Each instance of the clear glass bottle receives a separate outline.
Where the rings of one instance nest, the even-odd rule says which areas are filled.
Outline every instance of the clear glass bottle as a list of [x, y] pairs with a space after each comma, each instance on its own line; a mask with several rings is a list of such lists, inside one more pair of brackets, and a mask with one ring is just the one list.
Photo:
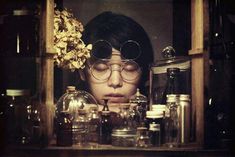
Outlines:
[[110, 111], [102, 111], [101, 114], [100, 130], [99, 137], [99, 144], [111, 144], [111, 136], [113, 127], [111, 119], [111, 115]]
[[165, 120], [165, 142], [166, 146], [170, 148], [177, 147], [180, 145], [180, 139], [181, 141], [180, 132], [180, 111], [179, 100], [179, 95], [171, 94], [169, 95], [167, 95], [167, 111], [166, 109], [167, 116], [169, 112], [169, 118], [168, 116]]
[[73, 139], [73, 144], [75, 144], [79, 146], [86, 146], [88, 143], [88, 125], [89, 123], [86, 110], [84, 109], [79, 109], [78, 112], [78, 114], [75, 119], [73, 119], [72, 123], [73, 123], [72, 127]]
[[70, 116], [68, 112], [64, 111], [66, 112], [61, 112], [58, 117], [57, 126], [57, 138], [56, 143], [57, 141], [57, 146], [72, 146], [73, 142], [72, 141], [72, 121], [70, 120]]
[[147, 101], [147, 97], [141, 94], [139, 90], [138, 88], [136, 94], [131, 97], [130, 96], [129, 103], [132, 105], [136, 105], [135, 109], [137, 110], [140, 116], [140, 125], [143, 126], [144, 126], [144, 123], [146, 115], [146, 111], [148, 110]]
[[89, 110], [88, 117], [88, 123], [89, 121], [88, 128], [88, 141], [90, 146], [98, 146], [99, 134], [100, 117], [99, 112], [98, 114], [98, 109], [97, 105], [91, 105]]

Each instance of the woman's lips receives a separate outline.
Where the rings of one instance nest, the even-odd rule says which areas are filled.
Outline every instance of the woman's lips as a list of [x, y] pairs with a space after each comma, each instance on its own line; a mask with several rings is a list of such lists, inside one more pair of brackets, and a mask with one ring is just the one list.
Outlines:
[[122, 102], [125, 98], [125, 96], [121, 94], [108, 94], [104, 96], [106, 98], [104, 99], [109, 99], [109, 101], [107, 102], [111, 103], [109, 102], [113, 103]]

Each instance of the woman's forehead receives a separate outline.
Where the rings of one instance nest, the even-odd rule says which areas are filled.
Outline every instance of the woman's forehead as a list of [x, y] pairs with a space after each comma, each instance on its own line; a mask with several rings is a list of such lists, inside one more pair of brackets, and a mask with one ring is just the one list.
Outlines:
[[110, 59], [111, 60], [122, 60], [120, 51], [119, 51], [114, 48], [112, 48], [112, 53]]

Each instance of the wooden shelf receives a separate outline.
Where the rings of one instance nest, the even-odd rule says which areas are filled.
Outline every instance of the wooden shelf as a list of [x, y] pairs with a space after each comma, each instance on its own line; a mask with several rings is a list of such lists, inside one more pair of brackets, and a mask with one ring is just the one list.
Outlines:
[[43, 148], [35, 147], [18, 147], [7, 149], [3, 155], [6, 157], [32, 157], [30, 156], [37, 157], [76, 157], [80, 156], [85, 157], [120, 157], [120, 156], [125, 157], [135, 156], [136, 157], [153, 157], [151, 156], [158, 157], [166, 157], [170, 156], [179, 157], [187, 157], [191, 156], [196, 157], [230, 157], [234, 156], [234, 153], [228, 150], [207, 150], [195, 147], [189, 147], [173, 148], [155, 147], [145, 148], [123, 147], [116, 147], [105, 145], [107, 146], [91, 147], [80, 147], [76, 146], [68, 147], [59, 147], [51, 146]]

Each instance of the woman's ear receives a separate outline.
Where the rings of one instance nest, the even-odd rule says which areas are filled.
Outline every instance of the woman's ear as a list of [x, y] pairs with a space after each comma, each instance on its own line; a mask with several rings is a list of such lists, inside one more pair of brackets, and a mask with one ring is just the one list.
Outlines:
[[82, 81], [85, 81], [85, 70], [84, 69], [80, 69], [78, 70], [80, 78]]

